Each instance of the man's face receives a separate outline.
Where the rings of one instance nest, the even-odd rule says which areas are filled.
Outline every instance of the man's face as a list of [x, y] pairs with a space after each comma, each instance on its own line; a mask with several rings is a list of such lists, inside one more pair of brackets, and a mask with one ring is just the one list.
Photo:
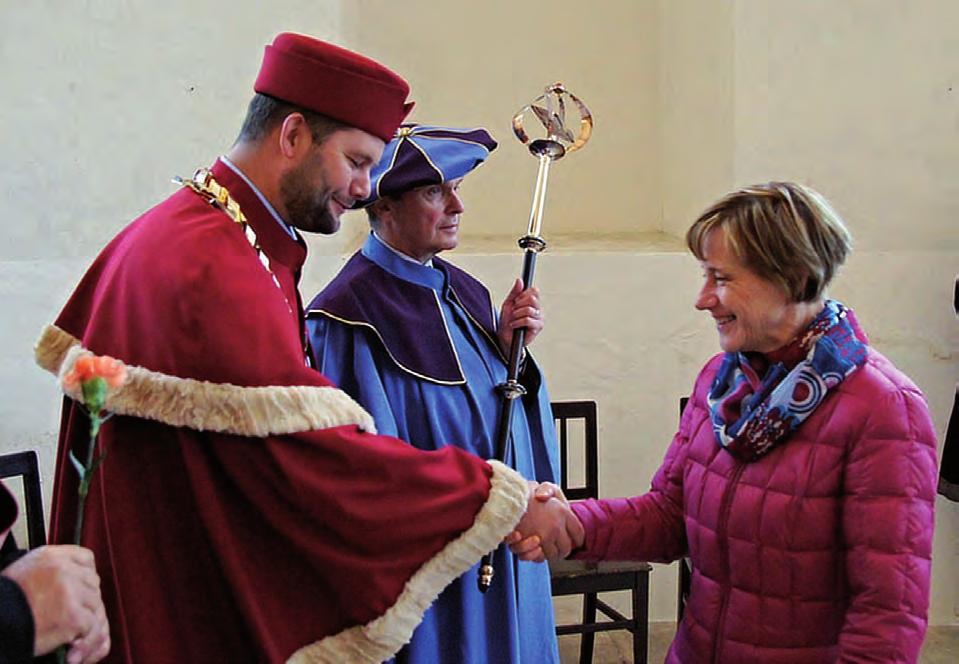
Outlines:
[[380, 158], [385, 145], [382, 140], [359, 129], [350, 128], [334, 131], [318, 144], [314, 142], [308, 153], [298, 165], [282, 175], [280, 183], [280, 197], [286, 212], [286, 221], [296, 228], [308, 232], [331, 234], [339, 230], [341, 213], [350, 208], [355, 201], [367, 198], [370, 193], [370, 171]]
[[462, 178], [442, 184], [428, 185], [405, 192], [397, 197], [384, 200], [377, 212], [381, 223], [377, 231], [386, 242], [396, 249], [422, 262], [442, 251], [454, 249], [458, 244], [458, 232], [460, 215], [465, 209], [458, 192]]

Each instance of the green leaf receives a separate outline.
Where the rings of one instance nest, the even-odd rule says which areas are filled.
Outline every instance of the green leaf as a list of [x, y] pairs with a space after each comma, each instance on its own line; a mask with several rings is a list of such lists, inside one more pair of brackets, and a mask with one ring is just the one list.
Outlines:
[[85, 469], [82, 463], [77, 459], [72, 450], [69, 450], [69, 458], [72, 464], [77, 471], [81, 478], [84, 476]]

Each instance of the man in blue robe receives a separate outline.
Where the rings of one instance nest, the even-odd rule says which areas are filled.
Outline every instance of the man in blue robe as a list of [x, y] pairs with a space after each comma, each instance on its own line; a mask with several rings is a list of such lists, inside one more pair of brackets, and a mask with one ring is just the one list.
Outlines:
[[[506, 381], [508, 352], [513, 329], [525, 327], [527, 344], [543, 329], [538, 291], [516, 280], [497, 317], [487, 288], [465, 272], [435, 256], [457, 246], [460, 215], [464, 208], [458, 192], [463, 177], [484, 161], [497, 144], [485, 129], [459, 129], [425, 126], [404, 126], [387, 146], [371, 176], [372, 196], [365, 203], [372, 230], [365, 244], [308, 307], [307, 326], [320, 371], [356, 399], [372, 414], [379, 433], [396, 436], [429, 451], [452, 443], [486, 459], [495, 456], [495, 428], [502, 401], [497, 386]], [[505, 546], [494, 554], [495, 577], [486, 595], [478, 591], [476, 566], [445, 589], [395, 660], [427, 664], [558, 662], [548, 567], [517, 561]], [[528, 393], [514, 402], [508, 464], [530, 480], [558, 482], [559, 472], [556, 436], [547, 392], [539, 366], [525, 352], [520, 379]]]

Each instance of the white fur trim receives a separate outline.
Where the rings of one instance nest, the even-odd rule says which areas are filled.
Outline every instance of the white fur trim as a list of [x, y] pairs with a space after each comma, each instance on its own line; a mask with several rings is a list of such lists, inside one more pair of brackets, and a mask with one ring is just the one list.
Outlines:
[[529, 493], [528, 482], [515, 471], [497, 461], [489, 461], [493, 471], [489, 497], [477, 516], [473, 525], [422, 566], [410, 579], [394, 605], [379, 617], [364, 625], [353, 627], [304, 647], [294, 653], [288, 660], [288, 664], [376, 663], [388, 659], [408, 642], [427, 609], [447, 585], [470, 569], [484, 554], [496, 548], [515, 527], [526, 510]]
[[[355, 424], [367, 432], [375, 433], [373, 418], [346, 393], [334, 387], [288, 386], [246, 387], [171, 376], [136, 366], [127, 365], [127, 380], [121, 387], [108, 393], [106, 409], [117, 414], [134, 416], [201, 431], [213, 431], [255, 437], [285, 434]], [[50, 325], [45, 328], [35, 347], [35, 359], [40, 366], [58, 376], [61, 385], [63, 376], [72, 369], [78, 357], [89, 352], [80, 345], [80, 341], [60, 328]], [[82, 400], [79, 390], [72, 392], [64, 390], [71, 398]]]

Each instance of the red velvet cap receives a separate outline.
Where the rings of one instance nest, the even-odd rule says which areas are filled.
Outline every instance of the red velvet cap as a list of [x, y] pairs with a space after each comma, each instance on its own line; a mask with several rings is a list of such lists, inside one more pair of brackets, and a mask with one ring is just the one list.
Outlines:
[[386, 141], [390, 140], [415, 103], [406, 101], [409, 91], [409, 84], [398, 75], [382, 65], [366, 57], [334, 45], [307, 36], [291, 33], [281, 33], [266, 47], [263, 62], [254, 87], [255, 91], [305, 108], [366, 131]]

